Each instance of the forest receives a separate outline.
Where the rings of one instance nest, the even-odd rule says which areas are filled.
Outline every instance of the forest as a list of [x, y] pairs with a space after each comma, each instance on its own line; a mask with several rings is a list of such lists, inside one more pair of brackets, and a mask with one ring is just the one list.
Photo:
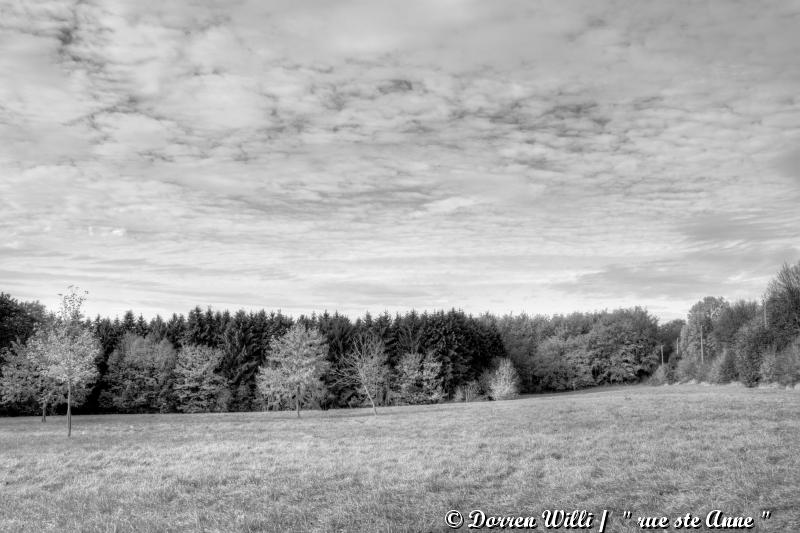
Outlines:
[[217, 412], [296, 408], [322, 409], [508, 398], [523, 393], [573, 390], [604, 385], [649, 382], [656, 384], [692, 381], [715, 383], [740, 382], [747, 386], [771, 383], [788, 387], [800, 382], [800, 262], [782, 267], [766, 287], [762, 301], [730, 301], [718, 296], [703, 297], [688, 310], [686, 319], [661, 323], [643, 307], [549, 316], [518, 314], [472, 316], [460, 310], [367, 315], [353, 320], [334, 311], [294, 318], [275, 311], [223, 311], [197, 307], [184, 314], [147, 319], [131, 310], [120, 317], [81, 318], [71, 326], [81, 332], [90, 357], [82, 379], [67, 382], [36, 358], [63, 318], [36, 302], [22, 301], [0, 292], [0, 415], [27, 415], [64, 412], [67, 397], [79, 413]]

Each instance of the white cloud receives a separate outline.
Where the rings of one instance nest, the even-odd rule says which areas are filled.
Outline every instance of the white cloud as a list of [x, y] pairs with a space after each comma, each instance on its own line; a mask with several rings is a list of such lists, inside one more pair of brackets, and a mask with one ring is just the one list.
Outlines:
[[[101, 3], [42, 2], [10, 4], [0, 23], [0, 76], [11, 81], [0, 86], [0, 229], [6, 236], [0, 280], [6, 291], [45, 300], [76, 277], [98, 296], [98, 310], [136, 307], [155, 312], [184, 311], [188, 304], [264, 306], [307, 311], [324, 306], [354, 312], [376, 307], [454, 305], [478, 312], [486, 309], [551, 312], [655, 300], [664, 316], [680, 315], [703, 287], [693, 280], [699, 258], [710, 280], [736, 280], [745, 296], [783, 262], [798, 259], [793, 228], [800, 227], [796, 141], [800, 136], [795, 3], [555, 3], [452, 1], [239, 2], [223, 5], [117, 1]], [[654, 281], [641, 273], [668, 260], [675, 262]], [[619, 281], [632, 271], [635, 283], [621, 296]], [[717, 288], [736, 291], [733, 281]]]

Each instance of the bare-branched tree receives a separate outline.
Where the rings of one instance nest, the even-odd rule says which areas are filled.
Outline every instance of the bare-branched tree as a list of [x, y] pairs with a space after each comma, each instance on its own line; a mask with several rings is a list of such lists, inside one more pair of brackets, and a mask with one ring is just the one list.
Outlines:
[[383, 340], [378, 336], [370, 332], [355, 338], [353, 342], [353, 348], [342, 357], [339, 367], [332, 371], [332, 375], [336, 383], [342, 386], [347, 386], [362, 390], [371, 404], [375, 416], [378, 415], [375, 402], [383, 388], [387, 385], [389, 369]]

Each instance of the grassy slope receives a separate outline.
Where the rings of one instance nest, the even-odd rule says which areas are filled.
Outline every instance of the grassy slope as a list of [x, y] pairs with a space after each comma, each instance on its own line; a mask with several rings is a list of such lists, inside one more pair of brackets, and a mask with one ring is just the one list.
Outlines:
[[[441, 531], [446, 510], [481, 508], [489, 514], [540, 514], [545, 508], [612, 510], [609, 532], [636, 531], [636, 515], [676, 515], [719, 508], [731, 514], [753, 514], [757, 531], [800, 531], [800, 394], [796, 391], [693, 386], [631, 388], [500, 402], [382, 409], [377, 420], [366, 410], [307, 412], [299, 422], [292, 413], [89, 416], [75, 417], [73, 438], [67, 441], [62, 417], [42, 425], [36, 418], [0, 419], [0, 531]], [[758, 518], [761, 508], [773, 510], [769, 521]], [[635, 519], [622, 520], [622, 510], [631, 510]]]

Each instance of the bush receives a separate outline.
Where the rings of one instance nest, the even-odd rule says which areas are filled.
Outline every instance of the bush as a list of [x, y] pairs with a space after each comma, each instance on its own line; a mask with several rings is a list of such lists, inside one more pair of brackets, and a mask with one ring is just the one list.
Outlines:
[[511, 360], [504, 358], [500, 360], [496, 369], [491, 375], [488, 385], [488, 390], [489, 394], [493, 400], [503, 400], [515, 398], [519, 395], [520, 380], [517, 372]]
[[761, 357], [761, 364], [759, 370], [759, 374], [760, 382], [765, 383], [772, 383], [777, 381], [777, 351], [773, 346], [764, 352]]
[[755, 319], [739, 329], [735, 344], [736, 355], [735, 360], [737, 373], [741, 382], [748, 387], [752, 387], [756, 385], [761, 377], [760, 373], [763, 355], [768, 349], [771, 343], [770, 332], [764, 328], [759, 319]]
[[455, 390], [453, 396], [453, 401], [458, 402], [470, 402], [475, 400], [480, 395], [480, 386], [477, 380], [473, 380], [463, 385], [458, 386]]
[[412, 353], [403, 354], [397, 366], [395, 386], [397, 399], [404, 404], [416, 404], [437, 403], [444, 398], [442, 371], [442, 363], [436, 360], [432, 351], [426, 354]]
[[668, 377], [667, 369], [666, 365], [659, 365], [655, 372], [650, 376], [649, 380], [649, 384], [656, 386], [663, 385], [669, 382]]
[[762, 360], [760, 368], [760, 377], [763, 382], [776, 383], [783, 385], [792, 385], [800, 380], [800, 337], [779, 352], [773, 347], [768, 348], [762, 356]]
[[676, 381], [684, 383], [697, 378], [698, 368], [699, 364], [691, 357], [686, 357], [679, 360], [675, 372]]
[[708, 378], [711, 383], [720, 384], [726, 384], [736, 380], [737, 376], [736, 371], [735, 358], [729, 349], [723, 349], [722, 354], [715, 359], [712, 363], [708, 374]]

